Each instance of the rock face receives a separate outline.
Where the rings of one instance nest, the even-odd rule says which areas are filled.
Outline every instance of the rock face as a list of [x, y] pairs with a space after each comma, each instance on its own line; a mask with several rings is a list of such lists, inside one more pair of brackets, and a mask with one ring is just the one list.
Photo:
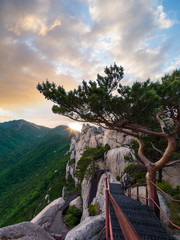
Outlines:
[[[129, 163], [127, 161], [123, 162], [125, 160], [123, 156], [128, 155], [126, 156], [132, 155], [133, 157], [133, 154], [128, 147], [122, 147], [125, 145], [130, 144], [130, 143], [133, 138], [129, 136], [125, 136], [125, 135], [116, 131], [109, 130], [105, 130], [100, 127], [98, 128], [88, 125], [90, 124], [85, 125], [84, 123], [81, 133], [79, 133], [74, 137], [72, 138], [70, 148], [71, 155], [70, 159], [71, 159], [67, 165], [66, 168], [66, 179], [70, 174], [77, 183], [77, 179], [75, 179], [74, 174], [75, 168], [77, 164], [83, 153], [88, 147], [95, 148], [99, 145], [103, 145], [104, 147], [107, 143], [108, 144], [110, 145], [111, 149], [108, 153], [106, 158], [107, 166], [106, 166], [102, 164], [102, 168], [108, 167], [112, 173], [116, 176], [120, 174]], [[112, 163], [111, 161], [111, 157], [113, 157]], [[115, 168], [118, 166], [118, 169]]]
[[108, 151], [106, 156], [105, 159], [106, 164], [106, 168], [110, 170], [111, 173], [115, 176], [121, 176], [121, 174], [124, 170], [126, 166], [127, 167], [130, 163], [129, 160], [126, 160], [126, 156], [129, 157], [133, 156], [132, 152], [129, 148], [125, 147], [121, 147], [113, 149], [112, 149]]
[[80, 196], [70, 202], [69, 206], [73, 206], [73, 205], [77, 208], [82, 211], [82, 200]]
[[128, 136], [126, 135], [113, 130], [105, 130], [103, 138], [103, 145], [108, 144], [110, 145], [111, 149], [125, 145], [130, 145], [131, 141], [134, 138], [130, 136]]
[[66, 236], [65, 240], [104, 240], [105, 238], [105, 215], [103, 214], [100, 215], [91, 217], [88, 217], [82, 222], [70, 231], [68, 233]]
[[173, 188], [176, 188], [177, 185], [180, 185], [180, 163], [176, 163], [178, 164], [173, 164], [172, 166], [164, 167], [162, 171], [162, 180], [168, 182], [172, 185]]
[[53, 219], [58, 211], [64, 204], [65, 202], [63, 198], [59, 198], [55, 200], [43, 209], [36, 217], [31, 220], [31, 223], [34, 223], [39, 225], [45, 229], [49, 228], [53, 221]]
[[88, 208], [88, 204], [90, 192], [91, 186], [91, 179], [84, 179], [81, 186], [81, 193], [83, 204], [83, 211], [81, 219], [82, 222], [86, 217], [90, 216], [89, 215]]
[[35, 224], [28, 222], [23, 222], [18, 224], [5, 227], [0, 229], [0, 239], [4, 240], [9, 239], [13, 240], [17, 239], [22, 240], [55, 240], [39, 226]]

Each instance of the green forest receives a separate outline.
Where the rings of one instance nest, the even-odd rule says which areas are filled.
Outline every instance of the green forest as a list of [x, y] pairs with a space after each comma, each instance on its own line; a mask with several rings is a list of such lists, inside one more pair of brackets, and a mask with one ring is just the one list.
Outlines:
[[52, 201], [61, 196], [62, 189], [65, 184], [65, 169], [69, 156], [66, 152], [68, 151], [70, 140], [74, 132], [71, 132], [66, 126], [62, 126], [52, 129], [41, 127], [38, 128], [30, 123], [21, 120], [0, 124], [1, 146], [4, 150], [0, 155], [0, 227], [9, 225], [24, 221], [30, 220], [42, 210], [48, 203], [44, 196], [49, 195], [49, 200]]

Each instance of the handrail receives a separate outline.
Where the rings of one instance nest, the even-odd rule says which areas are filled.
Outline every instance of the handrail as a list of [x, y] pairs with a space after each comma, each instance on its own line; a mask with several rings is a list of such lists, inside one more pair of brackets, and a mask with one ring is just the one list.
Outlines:
[[[138, 195], [132, 194], [128, 194], [128, 196], [131, 195], [131, 196], [135, 196], [139, 198], [143, 198], [149, 200], [151, 200], [156, 207], [160, 210], [164, 217], [168, 220], [171, 225], [179, 229], [180, 229], [180, 226], [177, 225], [173, 223], [165, 213], [156, 202], [153, 198], [146, 198]], [[151, 181], [152, 184], [156, 187], [170, 199], [175, 202], [180, 202], [180, 200], [173, 199], [172, 197], [167, 194], [159, 187], [154, 183]], [[131, 189], [133, 187], [143, 186], [146, 184], [133, 184], [135, 185], [128, 186], [127, 189]]]
[[171, 201], [176, 202], [180, 202], [180, 200], [178, 200], [171, 197], [173, 196], [169, 195], [163, 191], [160, 187], [151, 181], [150, 181], [154, 186], [158, 188], [161, 192], [167, 196]]
[[180, 226], [177, 225], [173, 223], [165, 213], [153, 199], [154, 198], [150, 198], [154, 203], [156, 206], [157, 208], [158, 206], [158, 208], [166, 218], [173, 226], [179, 229], [180, 229]]
[[125, 240], [140, 240], [142, 239], [136, 231], [134, 227], [132, 225], [127, 217], [121, 209], [109, 191], [109, 195], [114, 209], [119, 223], [121, 227]]
[[117, 218], [122, 230], [125, 240], [141, 240], [141, 238], [132, 225], [127, 217], [121, 209], [111, 194], [109, 190], [109, 182], [110, 180], [106, 173], [106, 187], [105, 191], [106, 199], [106, 239], [109, 240], [109, 232], [110, 234], [110, 239], [113, 240], [113, 234], [112, 229], [110, 212], [109, 203], [109, 196], [116, 214]]

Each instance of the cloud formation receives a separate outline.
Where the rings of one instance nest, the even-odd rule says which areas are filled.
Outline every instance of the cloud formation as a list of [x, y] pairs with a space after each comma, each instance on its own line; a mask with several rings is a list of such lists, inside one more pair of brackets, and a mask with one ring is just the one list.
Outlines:
[[[154, 78], [165, 72], [165, 68], [170, 70], [179, 64], [179, 57], [173, 52], [172, 41], [172, 36], [167, 35], [171, 30], [179, 27], [178, 19], [170, 19], [164, 9], [162, 4], [154, 4], [154, 1], [144, 0], [130, 1], [122, 0], [104, 0], [102, 5], [102, 0], [75, 0], [71, 1], [61, 0], [0, 0], [0, 31], [1, 35], [0, 42], [0, 103], [1, 113], [14, 117], [9, 112], [17, 109], [21, 109], [17, 115], [23, 112], [22, 116], [27, 116], [27, 109], [35, 109], [37, 121], [38, 112], [42, 114], [40, 108], [51, 107], [36, 89], [37, 83], [47, 79], [63, 86], [68, 90], [75, 88], [83, 80], [95, 79], [97, 73], [102, 73], [105, 66], [116, 62], [125, 68], [125, 83], [129, 83], [133, 80], [145, 80], [149, 77]], [[30, 111], [28, 116], [33, 118], [33, 111]], [[180, 43], [175, 43], [177, 49]]]

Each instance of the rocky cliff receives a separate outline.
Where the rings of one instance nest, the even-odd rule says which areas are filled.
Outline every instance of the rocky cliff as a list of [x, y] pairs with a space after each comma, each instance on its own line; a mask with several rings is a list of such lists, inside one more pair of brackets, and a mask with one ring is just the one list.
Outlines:
[[[70, 160], [66, 167], [66, 176], [67, 179], [70, 174], [77, 184], [77, 180], [74, 174], [77, 164], [81, 157], [84, 151], [88, 148], [95, 148], [100, 145], [104, 146], [109, 143], [110, 149], [104, 156], [104, 161], [99, 161], [99, 168], [102, 170], [108, 170], [111, 177], [111, 181], [115, 182], [117, 177], [120, 177], [125, 168], [130, 164], [130, 159], [136, 160], [135, 156], [132, 149], [130, 148], [131, 142], [133, 138], [117, 132], [100, 128], [96, 128], [91, 126], [87, 124], [88, 125], [83, 125], [82, 131], [72, 138], [70, 149], [71, 155]], [[104, 191], [105, 187], [105, 174], [102, 174], [98, 181], [95, 197], [91, 199], [91, 195], [93, 178], [84, 179], [81, 186], [82, 210], [82, 214], [81, 223], [67, 234], [66, 240], [75, 239], [79, 239], [80, 234], [82, 237], [81, 239], [105, 239], [105, 233], [102, 227], [102, 220], [105, 216], [105, 195]], [[162, 172], [162, 179], [166, 181], [171, 183], [173, 187], [180, 185], [179, 172], [180, 164], [176, 164], [175, 167], [171, 166], [165, 168]], [[88, 206], [91, 204], [96, 205], [94, 204], [98, 203], [101, 212], [100, 217], [90, 217], [89, 215]], [[84, 237], [87, 236], [86, 231], [88, 222], [89, 222], [88, 233], [91, 238]], [[145, 189], [140, 189], [145, 196]], [[96, 236], [96, 232], [100, 232], [100, 235]], [[93, 227], [95, 222], [96, 229]], [[161, 200], [161, 205], [164, 204]]]

